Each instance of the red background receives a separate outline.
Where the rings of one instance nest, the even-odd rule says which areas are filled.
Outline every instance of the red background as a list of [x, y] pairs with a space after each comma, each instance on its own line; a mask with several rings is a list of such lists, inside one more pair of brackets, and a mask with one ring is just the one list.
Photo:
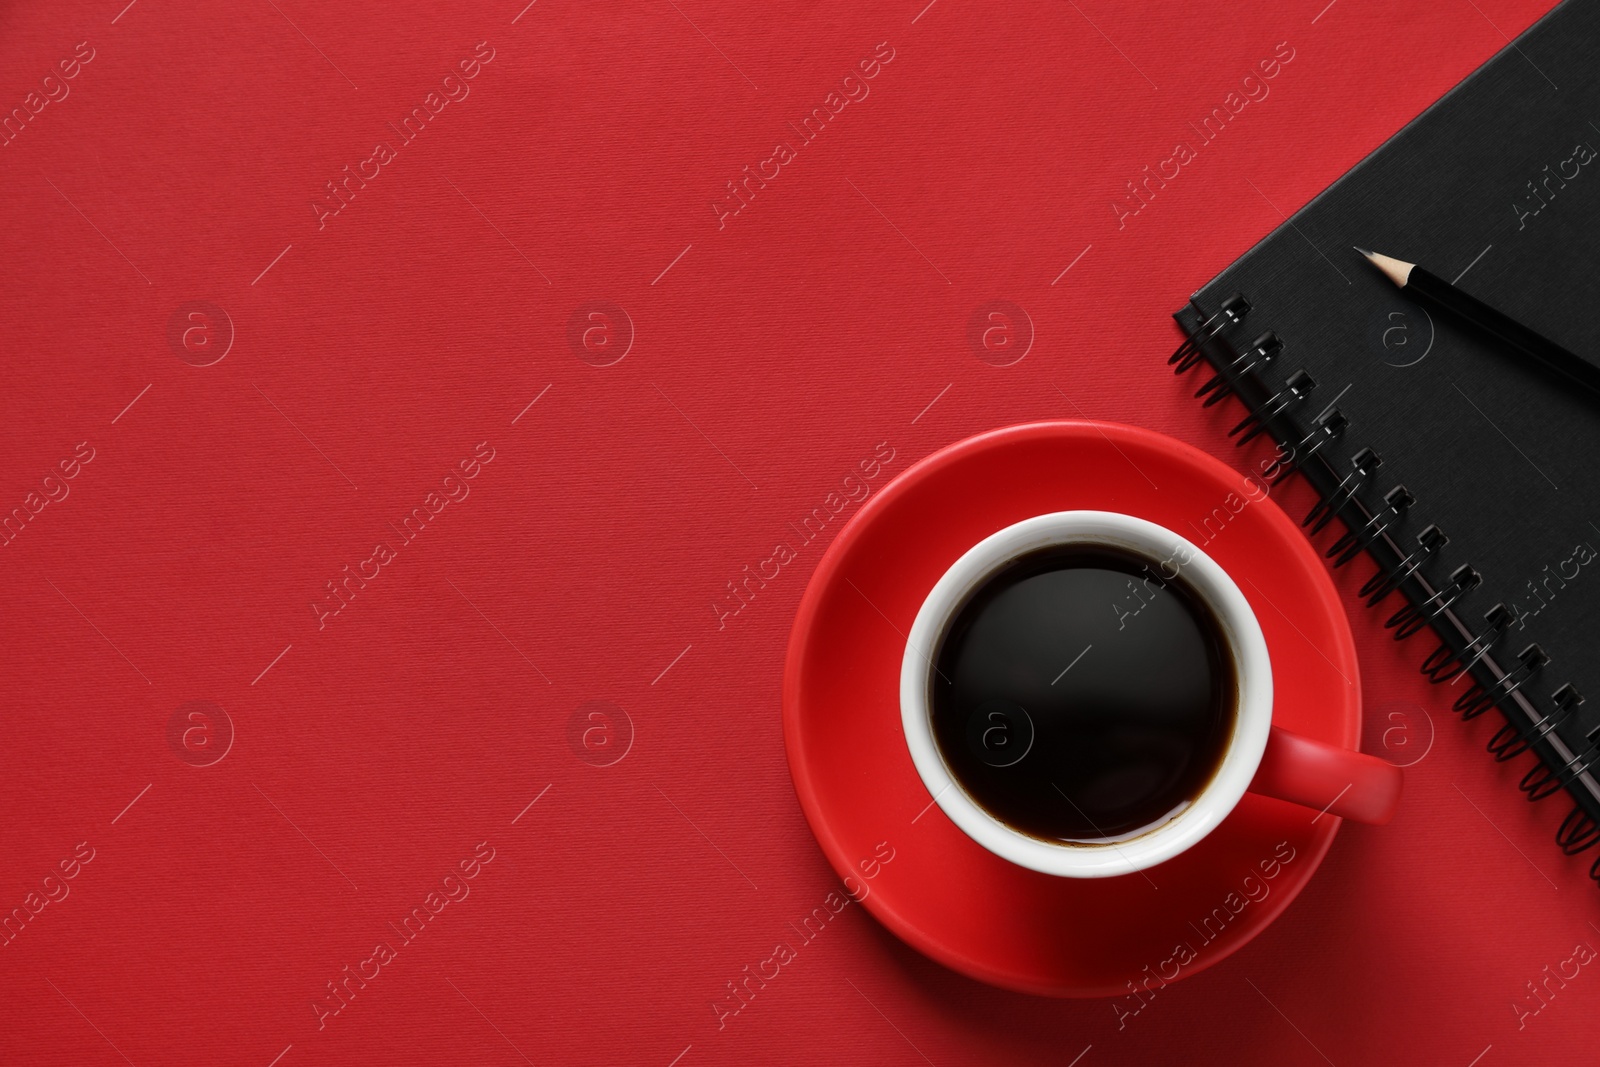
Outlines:
[[[944, 444], [1007, 422], [1082, 415], [1149, 425], [1222, 454], [1233, 408], [1202, 411], [1164, 365], [1177, 336], [1167, 314], [1199, 285], [1526, 27], [1545, 5], [1496, 0], [1403, 9], [1353, 0], [1174, 11], [1158, 3], [747, 6], [671, 0], [600, 9], [553, 0], [453, 8], [276, 0], [211, 6], [114, 1], [7, 7], [0, 15], [0, 108], [20, 107], [82, 40], [95, 55], [0, 151], [5, 389], [0, 397], [0, 513], [37, 508], [44, 477], [86, 440], [95, 453], [5, 548], [0, 915], [21, 906], [83, 841], [95, 855], [0, 951], [0, 1062], [55, 1064], [174, 1063], [907, 1063], [1140, 1062], [1495, 1064], [1588, 1053], [1600, 979], [1583, 970], [1517, 1027], [1523, 984], [1600, 939], [1598, 891], [1549, 841], [1564, 808], [1527, 805], [1511, 784], [1524, 768], [1485, 757], [1486, 720], [1463, 728], [1415, 672], [1425, 639], [1396, 647], [1366, 611], [1354, 618], [1368, 704], [1366, 748], [1417, 753], [1402, 815], [1386, 829], [1345, 826], [1312, 886], [1264, 936], [1218, 967], [1170, 988], [1121, 1030], [1109, 1001], [1049, 1001], [986, 988], [919, 957], [854, 907], [722, 1031], [709, 1004], [838, 884], [802, 819], [784, 761], [777, 693], [788, 628], [820, 541], [719, 629], [714, 601], [884, 441], [891, 475]], [[1227, 130], [1120, 231], [1110, 201], [1286, 40], [1295, 56]], [[485, 840], [495, 853], [469, 887], [321, 1030], [311, 1004]], [[485, 440], [495, 459], [323, 629], [309, 606]], [[483, 41], [495, 58], [324, 227], [309, 205]], [[710, 205], [885, 40], [895, 57], [724, 229]], [[969, 347], [968, 318], [993, 298], [1025, 308], [1036, 338], [1022, 361], [996, 368]], [[596, 368], [568, 345], [568, 319], [594, 300], [624, 308], [636, 336], [624, 360]], [[194, 699], [222, 706], [237, 736], [219, 763], [193, 767], [167, 736], [173, 712]], [[237, 337], [222, 361], [196, 368], [169, 341], [169, 320], [195, 299], [225, 310]], [[624, 759], [602, 768], [571, 745], [569, 721], [590, 700], [623, 708], [635, 736]]]

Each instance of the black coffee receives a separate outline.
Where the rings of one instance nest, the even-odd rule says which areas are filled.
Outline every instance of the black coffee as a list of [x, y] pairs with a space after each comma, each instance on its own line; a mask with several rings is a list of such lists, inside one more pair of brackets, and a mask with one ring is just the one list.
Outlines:
[[1019, 831], [1049, 841], [1101, 843], [1135, 835], [1176, 815], [1202, 792], [1221, 763], [1236, 715], [1236, 678], [1220, 626], [1198, 594], [1145, 559], [1108, 548], [1073, 546], [1037, 551], [1015, 560], [989, 579], [956, 613], [936, 654], [931, 703], [935, 738], [959, 785], [988, 813]]

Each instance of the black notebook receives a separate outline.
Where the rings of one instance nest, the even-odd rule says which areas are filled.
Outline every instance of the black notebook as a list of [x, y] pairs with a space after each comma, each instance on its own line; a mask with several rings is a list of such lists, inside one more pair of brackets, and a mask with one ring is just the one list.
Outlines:
[[1360, 591], [1398, 638], [1413, 641], [1424, 673], [1451, 691], [1456, 712], [1482, 730], [1494, 759], [1521, 761], [1521, 788], [1534, 800], [1564, 792], [1574, 806], [1556, 837], [1569, 854], [1600, 844], [1600, 403], [1460, 321], [1414, 303], [1351, 248], [1358, 244], [1425, 267], [1591, 362], [1600, 363], [1600, 66], [1600, 4], [1567, 0], [1196, 293], [1176, 317], [1189, 338], [1171, 361], [1207, 404], [1227, 400], [1235, 440], [1271, 439], [1267, 476], [1304, 475], [1322, 500], [1305, 527], [1337, 566], [1353, 562], [1373, 572]]

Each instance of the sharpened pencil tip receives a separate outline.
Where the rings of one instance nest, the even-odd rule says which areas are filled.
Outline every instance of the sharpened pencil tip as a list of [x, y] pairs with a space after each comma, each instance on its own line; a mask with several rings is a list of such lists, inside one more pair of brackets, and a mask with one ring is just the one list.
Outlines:
[[1357, 246], [1352, 246], [1354, 249], [1365, 257], [1371, 259], [1374, 253], [1367, 249]]
[[1360, 252], [1376, 267], [1398, 287], [1405, 288], [1415, 265], [1394, 258], [1357, 247]]

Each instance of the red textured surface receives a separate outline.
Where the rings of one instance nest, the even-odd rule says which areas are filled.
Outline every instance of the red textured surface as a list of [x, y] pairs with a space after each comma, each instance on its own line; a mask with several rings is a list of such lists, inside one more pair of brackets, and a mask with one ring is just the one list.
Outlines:
[[[0, 109], [24, 108], [0, 150], [5, 381], [0, 396], [0, 513], [25, 512], [5, 547], [0, 913], [29, 916], [0, 948], [0, 1063], [274, 1063], [919, 1063], [1126, 1062], [1496, 1064], [1587, 1057], [1600, 982], [1587, 968], [1600, 894], [1549, 842], [1563, 810], [1526, 804], [1511, 785], [1524, 768], [1485, 757], [1486, 722], [1461, 727], [1415, 673], [1424, 640], [1396, 647], [1367, 612], [1353, 618], [1367, 706], [1365, 747], [1415, 759], [1402, 812], [1388, 828], [1344, 827], [1318, 875], [1273, 928], [1220, 966], [1161, 992], [1120, 1028], [1113, 1001], [1064, 1003], [993, 990], [926, 960], [849, 906], [720, 1031], [713, 1004], [839, 884], [805, 825], [785, 766], [777, 699], [789, 622], [808, 578], [879, 441], [894, 449], [869, 491], [939, 447], [1001, 424], [1077, 415], [1138, 423], [1249, 464], [1222, 444], [1234, 409], [1201, 410], [1165, 367], [1176, 303], [1535, 19], [1545, 4], [1245, 4], [1175, 13], [1168, 4], [795, 6], [764, 12], [701, 0], [629, 5], [206, 4], [10, 4], [0, 15]], [[1294, 59], [1120, 231], [1111, 199], [1287, 42]], [[882, 41], [894, 55], [806, 145], [722, 229], [712, 203], [745, 166], [759, 167]], [[996, 298], [1027, 309], [1035, 339], [1022, 361], [997, 368], [970, 347], [969, 320]], [[575, 354], [568, 321], [597, 300], [626, 309], [635, 335], [621, 362], [598, 368]], [[237, 337], [221, 362], [193, 367], [168, 325], [191, 300], [223, 308]], [[192, 700], [224, 708], [237, 736], [210, 767], [168, 722]], [[320, 1030], [314, 1000], [382, 941], [395, 953]], [[795, 557], [719, 628], [718, 597], [792, 538]], [[409, 943], [391, 929], [464, 865], [475, 873]], [[321, 627], [312, 606], [346, 565], [379, 572]], [[371, 177], [320, 229], [313, 202], [347, 165]], [[409, 143], [390, 128], [436, 91], [435, 114]], [[837, 501], [840, 516], [809, 543], [789, 525]], [[494, 55], [469, 82], [441, 82], [483, 40]], [[440, 512], [409, 542], [389, 526], [430, 503]], [[1570, 959], [1522, 1021], [1513, 1006]]]

